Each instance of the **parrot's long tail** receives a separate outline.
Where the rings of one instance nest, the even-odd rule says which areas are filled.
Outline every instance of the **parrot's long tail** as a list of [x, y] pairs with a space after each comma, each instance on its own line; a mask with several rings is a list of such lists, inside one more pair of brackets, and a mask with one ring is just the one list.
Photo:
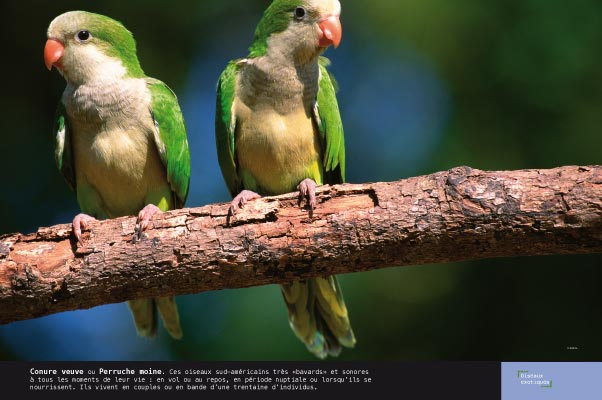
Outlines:
[[304, 342], [310, 352], [322, 359], [329, 355], [338, 356], [341, 351], [341, 346], [352, 348], [356, 342], [349, 320], [341, 289], [336, 278], [332, 276], [326, 279], [317, 278], [290, 283], [282, 286], [282, 293], [288, 309], [290, 326], [299, 339]]
[[165, 328], [173, 339], [181, 339], [183, 334], [180, 324], [177, 306], [175, 301], [175, 297], [161, 297], [163, 298], [146, 299], [129, 301], [128, 304], [132, 313], [138, 334], [143, 337], [147, 337], [151, 338], [156, 336], [157, 328], [157, 311], [161, 316]]

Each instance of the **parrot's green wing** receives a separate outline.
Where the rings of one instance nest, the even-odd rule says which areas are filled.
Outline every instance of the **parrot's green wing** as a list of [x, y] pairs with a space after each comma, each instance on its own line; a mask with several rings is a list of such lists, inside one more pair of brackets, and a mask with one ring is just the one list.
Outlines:
[[66, 114], [64, 105], [61, 100], [56, 111], [53, 132], [55, 136], [55, 160], [58, 168], [61, 174], [67, 182], [71, 189], [75, 191], [76, 185], [76, 180], [75, 175], [69, 126], [66, 118]]
[[234, 197], [243, 189], [242, 184], [237, 172], [235, 157], [235, 137], [236, 123], [232, 109], [234, 101], [236, 88], [236, 80], [239, 68], [239, 61], [237, 60], [229, 63], [225, 70], [221, 73], [217, 88], [216, 118], [215, 122], [216, 126], [216, 142], [218, 154], [218, 158], [222, 173], [231, 195]]
[[159, 80], [147, 78], [147, 82], [151, 95], [151, 113], [156, 129], [154, 133], [154, 139], [162, 161], [167, 171], [167, 178], [172, 190], [176, 196], [176, 207], [180, 208], [184, 206], [189, 191], [190, 173], [190, 157], [184, 120], [175, 94], [169, 87]]
[[[342, 292], [335, 276], [327, 278], [315, 278], [282, 285], [282, 292], [289, 311], [289, 322], [294, 332], [306, 345], [308, 350], [320, 358], [339, 355], [342, 346], [349, 347], [354, 347], [356, 341], [350, 323]], [[336, 83], [327, 70], [329, 63], [327, 59], [320, 57], [320, 79], [314, 116], [322, 140], [324, 177], [324, 184], [336, 184], [345, 182], [345, 155], [343, 127], [336, 98]]]
[[336, 184], [345, 182], [345, 150], [343, 126], [336, 97], [336, 82], [327, 69], [330, 64], [328, 59], [321, 57], [319, 62], [320, 70], [320, 77], [315, 116], [323, 144], [324, 152], [323, 166], [325, 175], [324, 180], [324, 184]]

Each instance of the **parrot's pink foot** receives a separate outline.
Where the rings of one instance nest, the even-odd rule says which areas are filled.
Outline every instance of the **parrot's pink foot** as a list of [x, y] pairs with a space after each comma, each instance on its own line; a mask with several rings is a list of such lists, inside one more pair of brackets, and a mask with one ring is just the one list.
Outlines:
[[148, 204], [139, 212], [136, 225], [136, 232], [135, 236], [138, 240], [142, 238], [142, 234], [148, 227], [153, 216], [163, 212], [158, 207], [152, 204]]
[[238, 209], [244, 208], [247, 202], [256, 199], [261, 198], [260, 194], [247, 190], [243, 190], [232, 200], [231, 205], [229, 209], [229, 215], [231, 216], [235, 215], [235, 214]]
[[300, 203], [303, 199], [307, 199], [311, 210], [313, 211], [316, 207], [317, 203], [316, 197], [316, 193], [317, 184], [312, 179], [306, 179], [300, 183], [297, 188], [300, 192]]
[[72, 222], [73, 232], [79, 243], [83, 245], [82, 238], [82, 230], [87, 229], [87, 224], [92, 221], [96, 221], [96, 218], [90, 216], [86, 214], [80, 213], [74, 218]]

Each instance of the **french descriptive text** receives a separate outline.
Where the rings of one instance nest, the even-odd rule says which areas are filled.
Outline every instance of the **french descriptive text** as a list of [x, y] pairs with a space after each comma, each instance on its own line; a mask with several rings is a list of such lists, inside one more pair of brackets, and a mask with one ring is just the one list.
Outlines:
[[317, 391], [328, 385], [369, 385], [373, 383], [373, 378], [369, 369], [287, 368], [237, 368], [215, 369], [193, 368], [122, 368], [118, 369], [100, 368], [72, 369], [48, 369], [30, 368], [29, 373], [29, 390], [38, 392], [73, 391], [89, 392], [94, 391], [102, 392], [189, 391]]

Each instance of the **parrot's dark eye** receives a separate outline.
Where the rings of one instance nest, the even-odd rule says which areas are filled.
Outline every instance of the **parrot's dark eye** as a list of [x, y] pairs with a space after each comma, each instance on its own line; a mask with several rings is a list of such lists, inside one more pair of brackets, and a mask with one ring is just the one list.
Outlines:
[[80, 30], [76, 35], [76, 39], [81, 42], [83, 42], [88, 41], [91, 37], [91, 35], [89, 31], [85, 30]]
[[306, 9], [302, 7], [296, 7], [294, 11], [294, 15], [297, 20], [301, 20], [305, 18], [307, 14]]

